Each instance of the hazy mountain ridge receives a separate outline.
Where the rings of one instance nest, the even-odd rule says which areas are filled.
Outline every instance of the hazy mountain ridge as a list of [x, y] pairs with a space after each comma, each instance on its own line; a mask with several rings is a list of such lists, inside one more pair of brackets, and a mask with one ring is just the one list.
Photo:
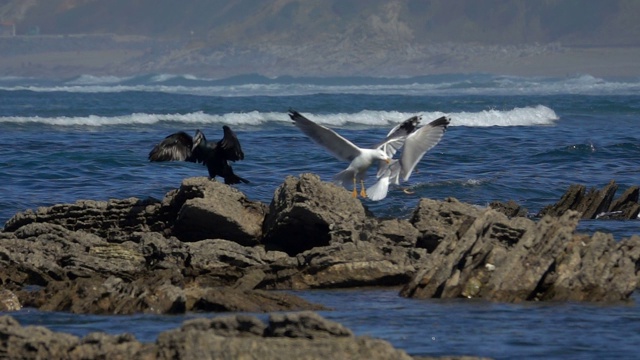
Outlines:
[[123, 35], [136, 35], [170, 37], [183, 37], [196, 36], [214, 44], [229, 42], [252, 44], [264, 41], [316, 41], [340, 35], [358, 41], [381, 36], [399, 41], [411, 41], [419, 43], [438, 42], [477, 42], [489, 44], [508, 44], [561, 42], [566, 45], [637, 45], [640, 41], [640, 25], [637, 20], [640, 10], [640, 2], [629, 0], [592, 1], [574, 0], [519, 1], [499, 0], [476, 1], [420, 0], [399, 1], [371, 0], [366, 1], [348, 0], [316, 1], [280, 0], [266, 2], [259, 0], [195, 0], [180, 2], [169, 0], [103, 1], [96, 0], [0, 0], [0, 20], [15, 22], [19, 34], [37, 25], [44, 34], [78, 34], [113, 33]]
[[[52, 36], [48, 41], [0, 39], [0, 52], [15, 56], [0, 67], [0, 73], [47, 73], [56, 70], [58, 75], [86, 71], [96, 74], [122, 74], [146, 72], [185, 72], [214, 76], [258, 73], [269, 76], [286, 75], [340, 76], [348, 75], [405, 76], [447, 72], [523, 72], [536, 73], [551, 65], [556, 73], [570, 73], [575, 70], [569, 65], [576, 62], [576, 72], [611, 71], [596, 61], [619, 58], [625, 69], [614, 70], [621, 73], [634, 72], [638, 65], [626, 60], [626, 50], [612, 55], [588, 48], [636, 47], [640, 41], [640, 2], [631, 0], [592, 1], [572, 0], [518, 1], [499, 0], [475, 1], [420, 0], [398, 1], [371, 0], [365, 1], [348, 0], [314, 1], [280, 0], [271, 1], [251, 0], [195, 0], [180, 2], [172, 0], [0, 0], [0, 20], [5, 24], [14, 23], [17, 35], [37, 32], [41, 37]], [[65, 56], [61, 51], [84, 52], [86, 61], [76, 55]], [[111, 35], [112, 40], [101, 42], [91, 37], [106, 34]], [[577, 62], [567, 56], [576, 47], [580, 48]], [[107, 51], [116, 52], [111, 62], [106, 61]]]

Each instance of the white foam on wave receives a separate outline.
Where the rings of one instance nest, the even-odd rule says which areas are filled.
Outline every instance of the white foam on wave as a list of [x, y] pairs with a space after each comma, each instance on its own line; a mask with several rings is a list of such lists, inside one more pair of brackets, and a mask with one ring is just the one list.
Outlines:
[[511, 110], [487, 110], [479, 112], [463, 112], [451, 114], [452, 122], [451, 126], [466, 126], [477, 127], [500, 126], [519, 126], [548, 125], [552, 124], [559, 118], [553, 110], [543, 105], [539, 105], [534, 107], [515, 108]]
[[[397, 83], [375, 84], [375, 79], [371, 79], [372, 83], [353, 85], [346, 84], [290, 83], [253, 83], [226, 85], [213, 82], [217, 80], [196, 77], [192, 75], [160, 74], [146, 78], [142, 77], [122, 78], [117, 77], [84, 75], [76, 79], [60, 84], [34, 84], [26, 80], [22, 84], [0, 79], [0, 90], [28, 90], [36, 92], [53, 92], [60, 91], [84, 93], [102, 93], [130, 91], [227, 97], [246, 96], [284, 96], [326, 94], [406, 95], [419, 96], [480, 95], [484, 96], [509, 95], [554, 95], [558, 94], [607, 95], [634, 95], [640, 91], [640, 79], [614, 80], [606, 80], [588, 75], [560, 78], [501, 76], [476, 78], [461, 78], [441, 79], [435, 82], [420, 81], [412, 83]], [[178, 83], [169, 81], [176, 79], [188, 80]], [[135, 84], [127, 83], [134, 79]]]
[[124, 81], [131, 79], [131, 77], [104, 76], [84, 75], [79, 76], [79, 77], [69, 81], [65, 84], [72, 85], [100, 85], [117, 84]]
[[[451, 126], [470, 126], [475, 127], [498, 126], [527, 126], [552, 124], [558, 118], [553, 110], [542, 105], [531, 107], [517, 108], [510, 110], [491, 110], [476, 112], [445, 113], [441, 112], [415, 112], [381, 111], [365, 110], [355, 113], [318, 114], [308, 113], [302, 113], [315, 122], [331, 127], [352, 126], [377, 127], [386, 127], [397, 124], [414, 115], [422, 115], [424, 125], [432, 120], [445, 115], [451, 117]], [[199, 111], [185, 114], [158, 114], [136, 113], [118, 116], [99, 116], [95, 115], [74, 117], [0, 117], [0, 123], [33, 124], [44, 124], [56, 126], [99, 126], [122, 125], [138, 125], [153, 124], [161, 122], [177, 122], [196, 125], [219, 124], [257, 126], [268, 123], [292, 123], [287, 112], [261, 112], [257, 111], [221, 114], [209, 114]]]

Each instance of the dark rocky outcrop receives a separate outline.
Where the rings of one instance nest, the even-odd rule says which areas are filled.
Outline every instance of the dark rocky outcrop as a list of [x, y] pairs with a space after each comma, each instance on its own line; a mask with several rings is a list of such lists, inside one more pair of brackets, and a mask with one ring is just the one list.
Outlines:
[[428, 228], [438, 228], [437, 222], [450, 225], [451, 229], [443, 238], [412, 279], [401, 291], [402, 296], [425, 298], [477, 297], [499, 301], [552, 300], [565, 300], [616, 301], [628, 299], [637, 286], [637, 265], [640, 259], [640, 237], [636, 236], [616, 243], [610, 235], [597, 233], [591, 237], [574, 233], [580, 217], [578, 212], [569, 211], [559, 218], [546, 216], [537, 222], [521, 217], [509, 219], [503, 214], [491, 209], [479, 211], [449, 199], [448, 206], [437, 206], [440, 218], [432, 216], [433, 211], [427, 204], [433, 200], [423, 199], [413, 217], [417, 224], [422, 224], [426, 218], [435, 223]]
[[201, 178], [191, 178], [183, 181], [175, 198], [170, 200], [174, 203], [171, 207], [180, 209], [173, 225], [173, 234], [183, 241], [194, 241], [214, 238], [229, 239], [243, 245], [253, 245], [257, 244], [262, 235], [262, 225], [267, 209], [263, 203], [248, 200], [245, 195], [238, 190], [220, 182], [205, 180]]
[[81, 230], [98, 236], [110, 242], [123, 242], [129, 240], [131, 234], [143, 232], [159, 232], [174, 236], [183, 241], [222, 238], [232, 240], [244, 245], [255, 245], [261, 237], [262, 223], [267, 209], [264, 204], [248, 200], [245, 195], [233, 188], [219, 182], [209, 180], [203, 177], [185, 179], [179, 189], [169, 192], [162, 201], [150, 198], [145, 200], [133, 198], [121, 200], [98, 201], [82, 200], [72, 204], [62, 204], [30, 210], [17, 214], [6, 222], [4, 232], [12, 232], [27, 224], [38, 223], [56, 224], [72, 231]]
[[[610, 235], [598, 233], [590, 236], [574, 232], [581, 213], [567, 209], [558, 216], [547, 215], [536, 221], [521, 216], [521, 209], [513, 202], [484, 208], [449, 199], [442, 201], [422, 199], [408, 220], [377, 218], [346, 190], [322, 181], [315, 175], [305, 174], [289, 178], [276, 190], [270, 206], [251, 201], [231, 187], [203, 178], [185, 179], [179, 189], [170, 191], [162, 201], [129, 199], [104, 202], [83, 201], [20, 213], [8, 221], [0, 235], [0, 285], [18, 297], [18, 303], [43, 309], [87, 313], [179, 313], [187, 311], [268, 311], [319, 308], [293, 296], [264, 290], [276, 290], [370, 286], [404, 286], [402, 295], [420, 297], [477, 297], [502, 301], [551, 300], [614, 301], [627, 299], [638, 283], [639, 237], [614, 241]], [[582, 209], [600, 209], [609, 200], [613, 187], [589, 198]], [[629, 190], [608, 208], [630, 209], [637, 191]], [[578, 196], [567, 195], [565, 203], [575, 204]]]
[[360, 234], [370, 221], [370, 215], [360, 201], [352, 196], [341, 187], [331, 184], [323, 183], [318, 176], [311, 174], [304, 174], [297, 178], [289, 176], [275, 192], [274, 197], [269, 208], [269, 212], [264, 221], [264, 234], [263, 242], [267, 247], [285, 251], [291, 256], [313, 248], [328, 245], [333, 242], [359, 241]]
[[571, 185], [567, 191], [556, 204], [547, 206], [540, 211], [537, 216], [542, 218], [544, 215], [559, 216], [570, 210], [578, 211], [583, 219], [594, 219], [598, 218], [607, 219], [636, 219], [640, 211], [640, 205], [638, 201], [639, 188], [636, 186], [629, 187], [619, 198], [614, 201], [614, 197], [618, 189], [618, 185], [613, 180], [601, 190], [592, 188], [587, 191], [586, 186], [577, 184]]
[[196, 319], [185, 321], [180, 328], [161, 333], [155, 343], [141, 343], [129, 334], [109, 335], [102, 333], [92, 333], [82, 338], [63, 333], [56, 333], [39, 326], [22, 326], [10, 316], [0, 316], [0, 356], [4, 359], [93, 359], [97, 358], [158, 360], [165, 359], [236, 359], [240, 358], [285, 359], [413, 359], [403, 351], [396, 349], [386, 341], [364, 337], [355, 336], [340, 324], [327, 320], [312, 312], [271, 315], [267, 325], [257, 318], [245, 315], [239, 315], [208, 319]]
[[35, 307], [45, 311], [65, 311], [74, 313], [113, 314], [152, 313], [163, 314], [179, 314], [196, 311], [217, 312], [231, 312], [235, 311], [252, 312], [287, 311], [311, 309], [316, 310], [326, 309], [322, 306], [310, 303], [292, 294], [259, 290], [237, 288], [229, 286], [222, 287], [200, 286], [196, 284], [185, 284], [179, 273], [173, 274], [165, 272], [157, 274], [155, 278], [143, 278], [132, 282], [128, 282], [116, 277], [110, 277], [105, 280], [98, 277], [68, 281], [51, 282], [45, 288], [27, 293], [23, 297], [25, 306]]
[[498, 211], [504, 214], [509, 217], [528, 217], [528, 210], [524, 208], [511, 199], [507, 202], [494, 201], [489, 204], [489, 207]]

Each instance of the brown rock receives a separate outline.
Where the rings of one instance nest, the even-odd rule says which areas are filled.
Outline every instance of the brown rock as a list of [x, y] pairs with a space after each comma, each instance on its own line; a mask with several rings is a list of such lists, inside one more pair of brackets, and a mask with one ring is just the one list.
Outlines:
[[210, 180], [204, 177], [184, 179], [175, 199], [186, 199], [181, 206], [173, 228], [173, 234], [183, 241], [195, 241], [205, 239], [214, 239], [219, 238], [234, 241], [244, 245], [256, 245], [262, 234], [262, 223], [267, 209], [264, 204], [248, 200], [245, 195], [236, 189], [222, 183]]
[[583, 203], [586, 209], [578, 208], [577, 210], [582, 212], [582, 218], [587, 219], [595, 219], [599, 214], [608, 212], [618, 187], [613, 180], [601, 190], [591, 189], [585, 196]]
[[545, 215], [560, 216], [569, 210], [574, 210], [580, 212], [583, 219], [636, 219], [640, 210], [640, 204], [638, 204], [638, 187], [631, 187], [621, 195], [618, 199], [614, 201], [614, 197], [618, 187], [613, 180], [601, 190], [593, 188], [585, 193], [586, 189], [585, 185], [572, 185], [557, 203], [552, 205], [547, 206], [540, 211], [537, 216], [541, 217]]
[[576, 209], [579, 207], [585, 192], [586, 188], [584, 185], [575, 184], [571, 185], [567, 191], [556, 204], [547, 206], [542, 209], [537, 215], [537, 217], [542, 217], [546, 215], [555, 216], [560, 216], [565, 212], [571, 209]]
[[202, 287], [194, 283], [184, 285], [181, 281], [181, 274], [158, 273], [155, 278], [143, 278], [130, 283], [119, 278], [111, 277], [105, 280], [100, 278], [85, 278], [68, 281], [51, 282], [45, 289], [23, 294], [25, 305], [35, 307], [45, 311], [65, 311], [75, 313], [106, 314], [122, 314], [145, 313], [168, 314], [184, 313], [188, 311], [209, 311], [213, 312], [232, 311], [257, 312], [303, 310], [322, 310], [324, 307], [306, 301], [292, 294], [269, 292], [257, 290], [228, 287]]
[[509, 217], [525, 217], [528, 215], [528, 211], [524, 208], [523, 208], [514, 201], [510, 200], [507, 202], [492, 201], [488, 206], [504, 214]]
[[61, 333], [55, 333], [43, 327], [37, 326], [30, 326], [22, 327], [16, 320], [9, 316], [0, 316], [0, 337], [4, 340], [0, 342], [0, 354], [2, 358], [11, 359], [64, 359], [68, 358], [68, 352], [71, 347], [78, 343], [78, 338], [72, 335]]
[[481, 211], [477, 208], [471, 205], [462, 203], [454, 198], [448, 198], [443, 201], [422, 198], [413, 213], [410, 221], [413, 225], [420, 233], [416, 246], [427, 249], [427, 251], [432, 252], [436, 249], [441, 242], [448, 238], [452, 241], [461, 237], [467, 230]]
[[202, 359], [228, 359], [249, 358], [272, 359], [388, 359], [408, 360], [412, 358], [403, 351], [393, 348], [388, 342], [364, 337], [354, 337], [349, 330], [336, 323], [324, 319], [315, 314], [306, 312], [301, 314], [271, 315], [268, 325], [260, 325], [260, 321], [256, 319], [251, 320], [245, 316], [235, 316], [227, 319], [195, 320], [186, 323], [179, 329], [165, 332], [160, 335], [157, 342], [159, 359], [193, 358]]
[[611, 235], [597, 232], [593, 236], [581, 235], [576, 235], [565, 246], [564, 252], [557, 257], [555, 267], [552, 272], [548, 274], [541, 285], [545, 298], [567, 301], [616, 301], [628, 299], [638, 284], [638, 279], [631, 269], [636, 269], [637, 260], [640, 256], [640, 237], [636, 236], [616, 242]]
[[358, 199], [353, 198], [347, 190], [330, 183], [322, 182], [317, 175], [309, 174], [302, 174], [299, 178], [287, 177], [282, 185], [276, 190], [263, 226], [264, 234], [263, 243], [270, 249], [280, 250], [286, 252], [291, 256], [316, 247], [329, 245], [333, 241], [346, 242], [359, 240], [361, 231], [367, 224], [369, 213]]
[[138, 231], [161, 231], [165, 226], [163, 222], [165, 215], [160, 209], [161, 205], [159, 200], [150, 198], [145, 200], [134, 198], [104, 201], [80, 200], [73, 204], [60, 204], [49, 207], [40, 207], [36, 211], [30, 210], [17, 214], [6, 222], [3, 231], [10, 232], [15, 231], [25, 225], [35, 223], [46, 223], [59, 225], [70, 231], [82, 230], [99, 236], [106, 239], [116, 241], [120, 238], [126, 238], [127, 234]]
[[52, 332], [42, 327], [29, 326], [23, 327], [10, 316], [0, 317], [0, 354], [7, 359], [145, 359], [152, 360], [185, 359], [234, 359], [245, 358], [274, 359], [389, 359], [408, 360], [412, 358], [403, 351], [396, 349], [386, 341], [363, 337], [356, 337], [341, 325], [323, 318], [314, 313], [305, 312], [300, 314], [272, 315], [267, 325], [257, 318], [245, 315], [239, 315], [209, 319], [196, 319], [185, 321], [180, 328], [163, 332], [154, 344], [139, 343], [129, 334], [109, 335], [101, 333], [92, 333], [81, 339], [71, 335]]
[[546, 216], [536, 223], [526, 218], [509, 218], [489, 208], [483, 212], [458, 236], [448, 235], [443, 240], [412, 279], [401, 291], [401, 295], [420, 298], [431, 297], [451, 298], [456, 297], [479, 297], [498, 301], [551, 300], [616, 301], [627, 300], [637, 285], [635, 265], [640, 257], [640, 251], [636, 244], [640, 239], [631, 239], [616, 245], [612, 238], [597, 234], [590, 238], [585, 235], [575, 235], [574, 231], [580, 218], [577, 212], [569, 211], [559, 218]]
[[631, 186], [617, 199], [611, 204], [609, 212], [613, 214], [607, 218], [624, 219], [637, 219], [640, 212], [640, 204], [638, 203], [639, 199], [640, 190], [638, 186]]
[[16, 311], [22, 308], [21, 304], [16, 294], [9, 290], [5, 289], [0, 289], [0, 311], [4, 312], [9, 311]]
[[217, 288], [188, 288], [184, 290], [187, 298], [187, 308], [191, 311], [220, 312], [259, 312], [282, 311], [305, 310], [327, 310], [323, 306], [310, 303], [298, 297], [291, 294], [258, 290], [244, 290], [228, 287], [221, 287]]

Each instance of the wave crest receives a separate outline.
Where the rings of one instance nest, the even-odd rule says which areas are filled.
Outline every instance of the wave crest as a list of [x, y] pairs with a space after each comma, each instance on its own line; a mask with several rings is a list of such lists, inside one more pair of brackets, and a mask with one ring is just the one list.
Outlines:
[[[451, 126], [467, 126], [476, 127], [499, 126], [528, 126], [553, 124], [558, 118], [554, 110], [542, 105], [531, 107], [515, 108], [511, 110], [490, 110], [478, 112], [460, 112], [454, 113], [432, 112], [421, 112], [413, 113], [394, 111], [380, 111], [364, 110], [357, 113], [315, 114], [303, 114], [314, 121], [331, 127], [352, 125], [370, 127], [384, 126], [385, 127], [399, 123], [412, 116], [420, 113], [423, 117], [423, 125], [441, 116], [448, 116], [452, 118]], [[100, 116], [94, 115], [74, 117], [41, 117], [37, 116], [29, 117], [0, 117], [0, 123], [31, 124], [43, 124], [55, 126], [102, 126], [125, 125], [146, 125], [164, 122], [175, 122], [198, 125], [217, 124], [258, 126], [269, 123], [291, 123], [288, 114], [284, 112], [263, 112], [255, 111], [239, 113], [209, 114], [199, 111], [185, 114], [159, 114], [137, 113], [119, 116]]]

